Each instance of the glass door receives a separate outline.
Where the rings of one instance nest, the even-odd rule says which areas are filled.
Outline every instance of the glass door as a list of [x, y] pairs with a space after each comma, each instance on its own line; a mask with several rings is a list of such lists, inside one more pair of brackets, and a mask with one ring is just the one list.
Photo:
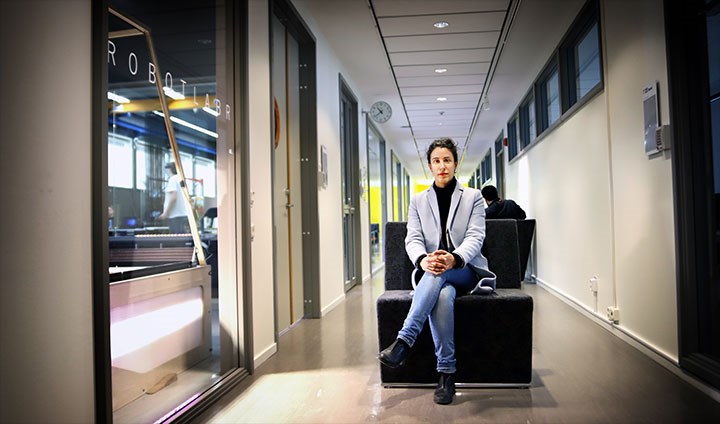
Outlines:
[[233, 70], [232, 6], [222, 1], [191, 2], [133, 1], [110, 0], [109, 4], [107, 74], [108, 152], [108, 238], [110, 286], [110, 331], [113, 422], [154, 422], [164, 420], [239, 367], [238, 276], [236, 261], [238, 249], [235, 200], [236, 162], [232, 152], [236, 151]]

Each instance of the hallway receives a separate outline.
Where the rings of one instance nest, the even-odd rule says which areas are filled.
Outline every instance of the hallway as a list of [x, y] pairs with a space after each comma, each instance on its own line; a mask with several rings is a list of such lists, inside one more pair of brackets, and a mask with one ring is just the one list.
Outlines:
[[384, 389], [380, 384], [379, 368], [374, 356], [378, 352], [375, 301], [383, 291], [381, 271], [370, 281], [349, 291], [344, 302], [320, 320], [304, 320], [280, 338], [278, 352], [235, 388], [196, 419], [195, 423], [276, 423], [435, 422], [604, 423], [634, 422], [670, 423], [720, 422], [720, 404], [682, 380], [637, 350], [588, 319], [539, 286], [525, 284], [524, 289], [534, 297], [533, 383], [531, 389], [460, 389], [452, 406], [439, 406], [432, 402], [432, 389]]

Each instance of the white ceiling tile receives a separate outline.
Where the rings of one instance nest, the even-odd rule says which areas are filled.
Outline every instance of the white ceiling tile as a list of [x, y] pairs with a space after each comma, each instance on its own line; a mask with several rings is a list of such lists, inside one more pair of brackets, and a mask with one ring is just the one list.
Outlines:
[[400, 88], [400, 92], [402, 96], [423, 95], [432, 95], [445, 96], [453, 94], [462, 94], [475, 93], [480, 94], [482, 91], [482, 84], [478, 84], [474, 85], [446, 86], [436, 86], [418, 87]]
[[417, 103], [419, 104], [406, 103], [406, 110], [410, 111], [421, 110], [442, 110], [447, 111], [457, 109], [475, 109], [477, 105], [477, 102], [458, 102], [452, 106], [454, 107], [448, 107], [448, 105], [443, 105], [440, 109], [436, 104], [428, 103]]
[[[393, 66], [396, 77], [414, 77], [419, 76], [448, 75], [468, 75], [487, 74], [489, 67], [489, 63], [444, 64], [440, 63], [438, 64], [404, 66]], [[434, 71], [440, 67], [448, 70], [440, 75]]]
[[466, 49], [488, 47], [494, 48], [497, 43], [500, 31], [490, 31], [488, 32], [482, 32], [463, 34], [421, 35], [404, 36], [394, 37], [385, 37], [384, 40], [389, 53], [447, 49]]
[[409, 77], [398, 77], [397, 80], [398, 86], [402, 88], [407, 87], [413, 87], [449, 85], [482, 85], [485, 80], [485, 75], [478, 74], [476, 75], [450, 76]]
[[464, 126], [469, 128], [469, 122], [467, 117], [461, 117], [449, 118], [445, 116], [441, 116], [437, 114], [431, 117], [425, 116], [411, 117], [410, 121], [413, 126], [431, 125], [427, 123], [432, 123], [436, 124], [442, 121], [443, 125], [458, 126]]
[[[502, 27], [505, 11], [498, 11], [462, 14], [444, 14], [398, 17], [379, 18], [378, 22], [383, 37], [401, 36], [408, 35], [436, 35], [452, 33], [464, 33], [494, 31], [499, 31]], [[439, 29], [434, 27], [433, 24], [442, 20], [450, 25], [445, 28]]]
[[408, 52], [390, 53], [390, 57], [391, 62], [394, 66], [401, 65], [447, 64], [462, 63], [475, 63], [479, 62], [490, 63], [495, 48], [489, 48], [463, 49], [441, 50], [430, 51]]
[[408, 110], [407, 114], [410, 120], [414, 120], [429, 119], [430, 117], [443, 116], [447, 119], [472, 119], [475, 112], [476, 107], [466, 107], [468, 108], [446, 109], [443, 110], [444, 114], [442, 115], [439, 114], [440, 111], [436, 109], [412, 110]]
[[372, 4], [378, 17], [395, 16], [402, 16], [426, 14], [451, 13], [466, 13], [470, 12], [507, 10], [510, 0], [425, 0], [421, 1], [415, 0], [372, 0]]

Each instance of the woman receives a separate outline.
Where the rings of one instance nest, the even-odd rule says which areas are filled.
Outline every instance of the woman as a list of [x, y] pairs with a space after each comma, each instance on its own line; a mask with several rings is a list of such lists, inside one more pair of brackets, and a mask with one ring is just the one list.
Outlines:
[[416, 287], [410, 310], [394, 343], [379, 354], [378, 359], [384, 364], [393, 368], [402, 365], [428, 317], [429, 318], [440, 377], [434, 396], [434, 401], [439, 404], [449, 404], [454, 399], [456, 363], [454, 351], [454, 302], [457, 294], [493, 292], [495, 285], [495, 275], [488, 270], [487, 259], [480, 253], [485, 235], [484, 201], [479, 190], [464, 187], [458, 183], [455, 174], [458, 158], [456, 145], [450, 138], [443, 138], [434, 141], [427, 150], [428, 166], [434, 177], [434, 183], [432, 187], [414, 196], [410, 202], [405, 243], [407, 254], [416, 267], [416, 272], [424, 272]]

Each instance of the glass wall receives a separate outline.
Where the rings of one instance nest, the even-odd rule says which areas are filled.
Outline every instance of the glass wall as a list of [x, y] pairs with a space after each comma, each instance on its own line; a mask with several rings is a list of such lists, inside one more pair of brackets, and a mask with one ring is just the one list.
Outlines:
[[402, 221], [404, 218], [405, 210], [403, 209], [404, 205], [403, 196], [403, 174], [402, 165], [392, 151], [391, 154], [391, 172], [392, 190], [393, 212], [393, 221]]
[[384, 232], [384, 227], [387, 220], [386, 195], [386, 177], [385, 142], [372, 124], [368, 119], [367, 124], [368, 128], [367, 135], [368, 159], [368, 195], [370, 223], [370, 249], [371, 271], [378, 269], [384, 262], [383, 254], [384, 250], [383, 238]]
[[108, 224], [112, 379], [114, 422], [154, 422], [170, 416], [176, 410], [195, 399], [225, 375], [239, 366], [236, 250], [235, 169], [232, 153], [235, 149], [234, 126], [231, 5], [219, 0], [144, 1], [136, 0], [110, 0], [107, 64], [108, 68]]

